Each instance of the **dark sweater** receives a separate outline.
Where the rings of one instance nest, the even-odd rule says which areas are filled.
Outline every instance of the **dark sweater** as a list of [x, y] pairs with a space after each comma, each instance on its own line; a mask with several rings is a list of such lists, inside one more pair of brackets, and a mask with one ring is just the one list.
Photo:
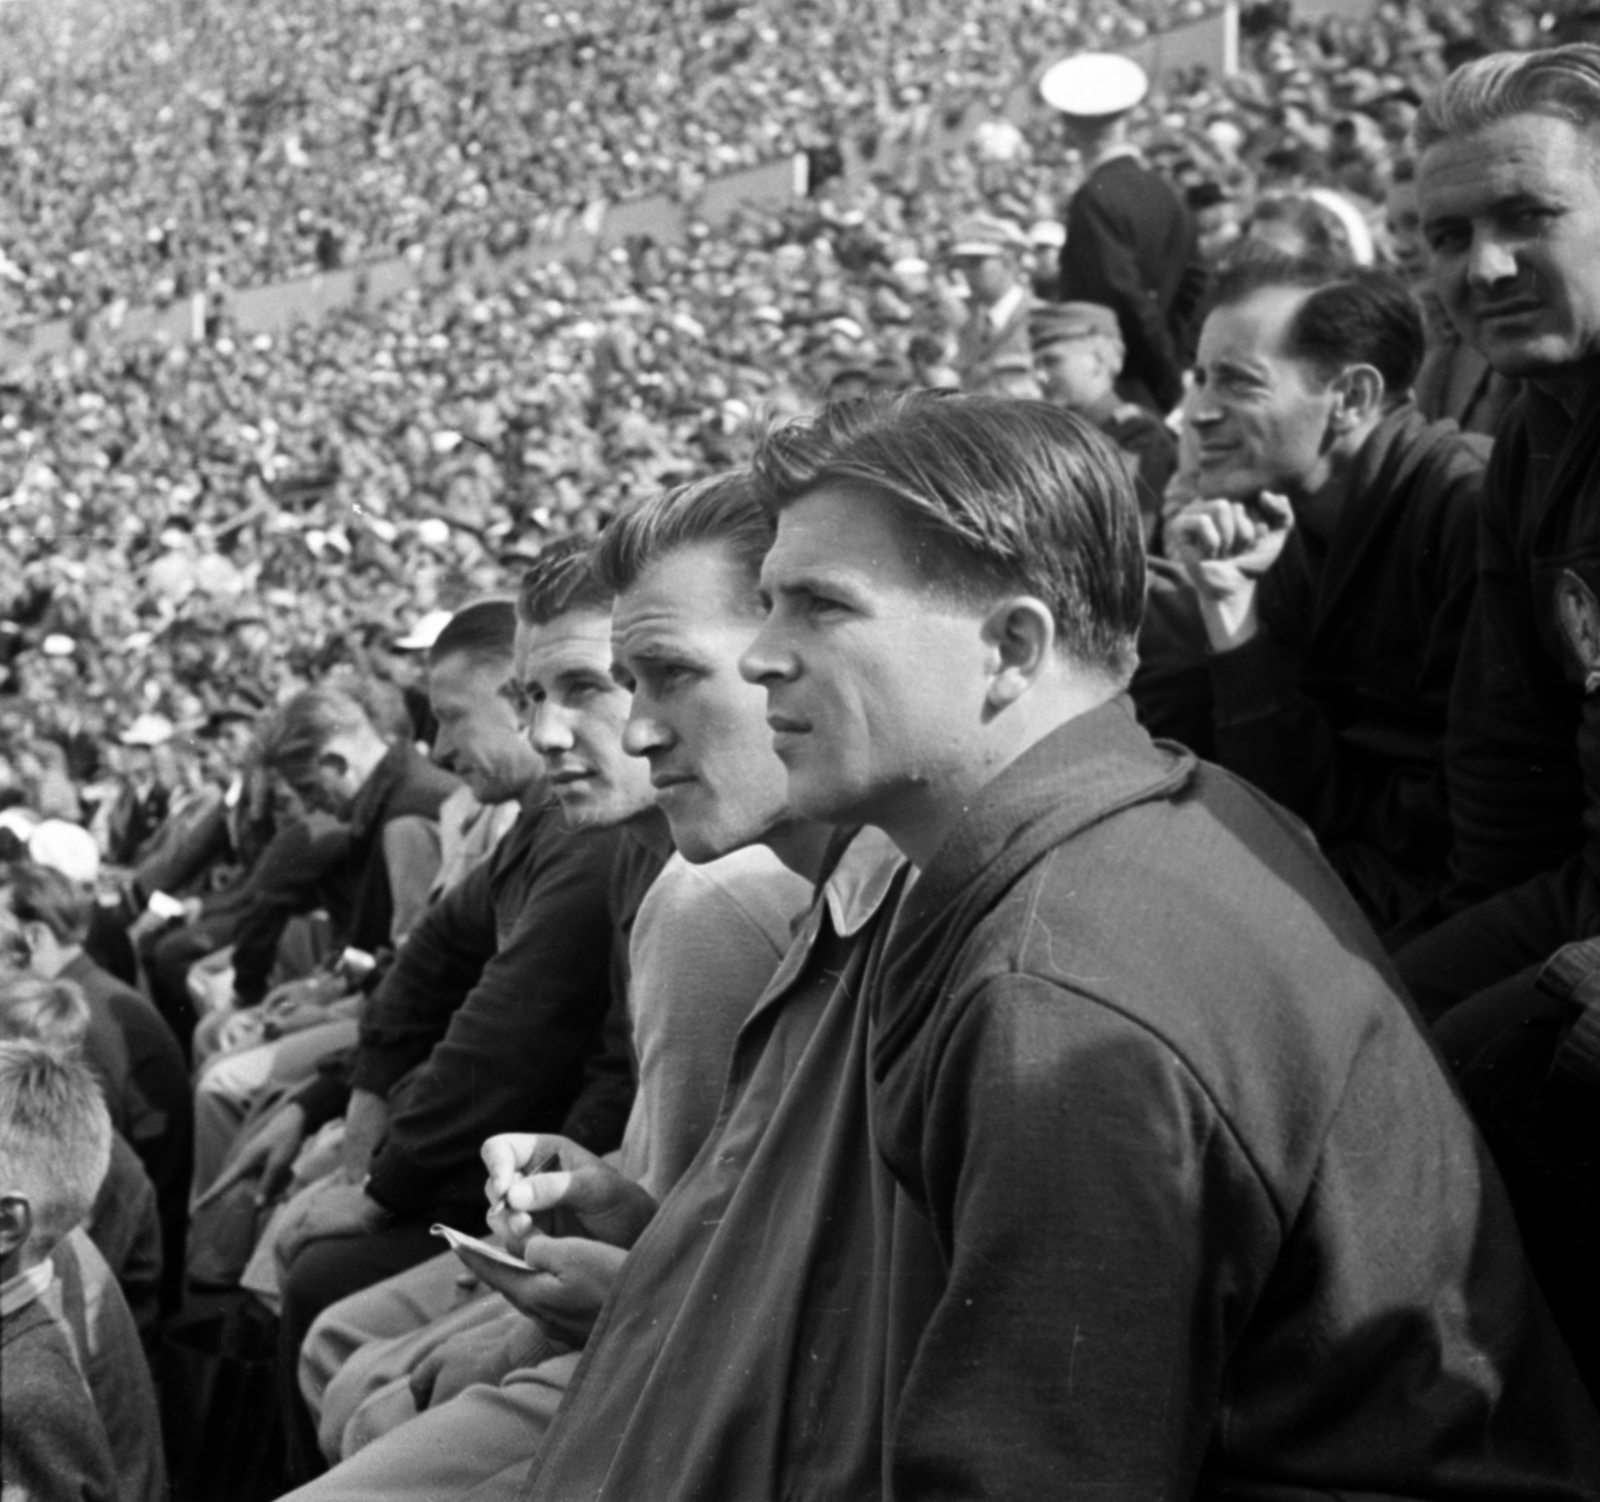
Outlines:
[[389, 1098], [389, 1129], [371, 1162], [369, 1190], [388, 1209], [407, 1215], [464, 1203], [481, 1205], [482, 1167], [478, 1154], [483, 1139], [504, 1131], [557, 1131], [582, 1086], [585, 1062], [598, 1046], [610, 999], [608, 964], [611, 922], [605, 893], [619, 838], [617, 832], [568, 832], [553, 801], [525, 811], [492, 856], [431, 906], [408, 938], [364, 1015], [352, 1085]]
[[1484, 471], [1480, 440], [1466, 438], [1450, 423], [1428, 424], [1409, 403], [1382, 420], [1357, 455], [1348, 498], [1325, 549], [1296, 528], [1259, 587], [1260, 630], [1248, 643], [1209, 658], [1214, 696], [1216, 759], [1306, 820], [1329, 858], [1374, 921], [1384, 927], [1400, 921], [1444, 888], [1451, 838], [1443, 752], [1450, 692], [1475, 589], [1477, 532]]
[[942, 1288], [912, 1348], [884, 1448], [897, 1497], [1370, 1498], [1591, 1498], [1600, 1494], [1600, 1427], [1533, 1285], [1502, 1188], [1369, 928], [1292, 819], [1227, 773], [1149, 741], [1119, 700], [1069, 723], [1029, 750], [981, 793], [908, 894], [866, 994], [875, 1024], [873, 1125], [881, 1153], [934, 1230], [945, 1259]]
[[1451, 805], [1455, 831], [1453, 906], [1460, 908], [1523, 882], [1550, 888], [1551, 908], [1564, 913], [1563, 930], [1545, 936], [1549, 952], [1566, 942], [1600, 932], [1600, 383], [1597, 378], [1575, 420], [1548, 398], [1531, 389], [1506, 420], [1490, 465], [1482, 517], [1479, 588], [1451, 704], [1449, 755]]

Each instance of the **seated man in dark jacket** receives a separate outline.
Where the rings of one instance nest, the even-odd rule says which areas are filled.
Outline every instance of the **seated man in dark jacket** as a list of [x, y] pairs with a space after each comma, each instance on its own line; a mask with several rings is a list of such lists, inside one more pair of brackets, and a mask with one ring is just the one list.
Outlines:
[[1099, 433], [1045, 404], [907, 396], [779, 500], [778, 532], [761, 577], [773, 611], [743, 660], [766, 693], [794, 813], [883, 829], [917, 870], [873, 956], [860, 1001], [871, 1020], [871, 1126], [876, 1148], [940, 1244], [939, 1268], [888, 1266], [897, 1309], [882, 1447], [886, 1491], [897, 1497], [1377, 1498], [1592, 1497], [1600, 1486], [1600, 1425], [1532, 1283], [1500, 1181], [1369, 928], [1294, 819], [1230, 774], [1146, 737], [1123, 700], [1145, 595], [1138, 512], [1121, 459]]
[[1170, 524], [1171, 545], [1193, 579], [1210, 649], [1215, 758], [1303, 818], [1368, 915], [1381, 928], [1398, 923], [1436, 895], [1446, 881], [1451, 841], [1442, 756], [1449, 691], [1474, 590], [1477, 515], [1483, 477], [1482, 440], [1465, 438], [1451, 423], [1426, 423], [1408, 396], [1424, 348], [1420, 313], [1401, 282], [1379, 271], [1337, 273], [1251, 246], [1222, 271], [1204, 327], [1186, 417], [1198, 440], [1202, 495]]

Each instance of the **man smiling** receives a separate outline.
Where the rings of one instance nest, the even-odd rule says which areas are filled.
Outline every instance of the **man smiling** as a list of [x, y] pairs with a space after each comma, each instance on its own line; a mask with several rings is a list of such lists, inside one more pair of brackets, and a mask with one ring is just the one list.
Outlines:
[[1341, 273], [1248, 244], [1219, 272], [1184, 413], [1199, 445], [1201, 494], [1169, 527], [1169, 541], [1195, 586], [1209, 644], [1216, 759], [1304, 818], [1352, 892], [1379, 927], [1394, 925], [1437, 896], [1446, 882], [1450, 837], [1442, 748], [1450, 688], [1475, 583], [1477, 511], [1484, 465], [1480, 450], [1451, 424], [1428, 424], [1409, 395], [1424, 350], [1420, 313], [1402, 283], [1375, 270]]
[[1478, 595], [1452, 702], [1448, 759], [1457, 880], [1452, 898], [1463, 911], [1399, 955], [1402, 970], [1506, 1166], [1536, 1264], [1595, 1392], [1600, 1393], [1600, 1287], [1593, 1275], [1600, 1242], [1572, 1207], [1593, 1200], [1600, 1177], [1592, 1144], [1600, 1138], [1600, 1011], [1586, 1002], [1600, 968], [1600, 608], [1600, 46], [1575, 45], [1485, 58], [1458, 70], [1425, 105], [1416, 126], [1418, 200], [1436, 291], [1466, 338], [1503, 374], [1524, 379], [1529, 389], [1500, 432], [1486, 483]]
[[906, 397], [796, 484], [774, 487], [780, 522], [762, 577], [773, 608], [743, 665], [764, 686], [795, 813], [882, 828], [918, 869], [868, 972], [874, 1143], [940, 1245], [937, 1272], [890, 1263], [890, 1288], [919, 1306], [900, 1326], [882, 1439], [887, 1493], [910, 1497], [1349, 1495], [1439, 1499], [1521, 1494], [1578, 1499], [1600, 1483], [1597, 1427], [1528, 1278], [1501, 1189], [1369, 931], [1295, 822], [1226, 773], [1146, 738], [1122, 702], [1144, 597], [1138, 516], [1123, 465], [1105, 440], [1068, 415], [1036, 403]]

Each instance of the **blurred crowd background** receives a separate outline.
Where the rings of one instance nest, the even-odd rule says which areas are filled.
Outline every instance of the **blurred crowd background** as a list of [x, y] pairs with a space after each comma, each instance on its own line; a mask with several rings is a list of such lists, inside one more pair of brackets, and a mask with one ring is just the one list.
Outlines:
[[[12, 2], [0, 14], [0, 330], [68, 315], [87, 332], [70, 352], [13, 368], [0, 383], [0, 793], [41, 807], [41, 785], [112, 783], [158, 731], [167, 779], [205, 778], [204, 718], [241, 692], [264, 704], [343, 663], [403, 678], [393, 644], [423, 616], [500, 585], [551, 536], [591, 530], [628, 498], [738, 458], [756, 417], [802, 410], [843, 387], [949, 383], [965, 288], [947, 253], [957, 220], [984, 210], [1031, 229], [1038, 281], [1051, 278], [1062, 210], [1082, 172], [1053, 114], [1016, 126], [1002, 113], [1006, 96], [1066, 51], [1125, 45], [1206, 13], [1203, 0], [820, 3], [816, 0], [672, 0], [641, 10], [611, 0], [568, 11], [516, 0], [493, 4], [195, 0]], [[1137, 115], [1134, 138], [1188, 194], [1210, 255], [1221, 253], [1265, 199], [1332, 191], [1355, 212], [1332, 224], [1364, 256], [1397, 257], [1385, 211], [1393, 170], [1418, 98], [1464, 57], [1590, 26], [1572, 6], [1408, 2], [1353, 20], [1297, 21], [1277, 3], [1245, 9], [1237, 75], [1169, 74]], [[113, 310], [365, 262], [421, 246], [500, 255], [541, 239], [597, 201], [661, 190], [688, 204], [711, 176], [792, 152], [812, 161], [812, 194], [781, 211], [751, 211], [714, 230], [692, 220], [681, 245], [633, 239], [584, 266], [557, 264], [474, 280], [437, 269], [404, 295], [271, 335], [239, 332], [219, 313], [197, 343], [127, 343], [94, 337], [89, 321]], [[977, 110], [971, 147], [953, 156], [918, 150], [933, 110]]]

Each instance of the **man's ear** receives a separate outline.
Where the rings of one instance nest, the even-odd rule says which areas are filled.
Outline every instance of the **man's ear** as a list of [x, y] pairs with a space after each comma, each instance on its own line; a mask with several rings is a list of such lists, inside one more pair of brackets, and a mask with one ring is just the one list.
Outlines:
[[22, 1195], [9, 1194], [0, 1197], [0, 1258], [10, 1257], [28, 1242], [33, 1232], [31, 1203]]
[[322, 753], [317, 760], [318, 768], [326, 771], [336, 778], [343, 777], [349, 769], [349, 765], [345, 757], [338, 752], [329, 750]]
[[1023, 697], [1045, 668], [1055, 650], [1055, 622], [1050, 608], [1034, 596], [1015, 596], [998, 603], [983, 620], [982, 636], [990, 652], [989, 683], [984, 704], [989, 717]]
[[1346, 368], [1334, 381], [1335, 403], [1331, 417], [1335, 433], [1342, 435], [1361, 427], [1380, 413], [1386, 393], [1385, 381], [1376, 368], [1370, 365], [1362, 364]]

